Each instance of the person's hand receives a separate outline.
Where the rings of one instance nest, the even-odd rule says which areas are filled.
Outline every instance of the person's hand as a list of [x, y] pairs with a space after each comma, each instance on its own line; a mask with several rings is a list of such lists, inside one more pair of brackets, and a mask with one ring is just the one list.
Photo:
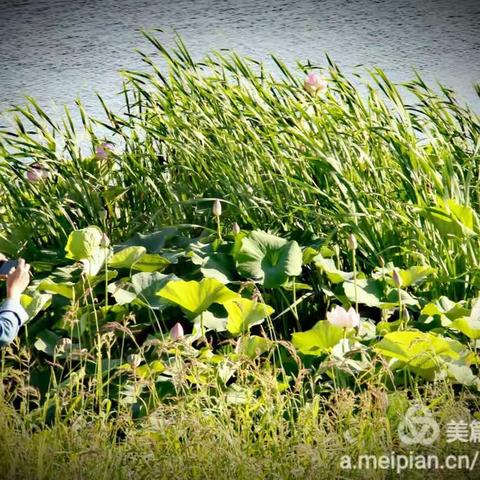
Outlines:
[[[4, 254], [0, 253], [0, 262], [4, 262], [8, 260], [8, 259]], [[6, 279], [6, 275], [0, 275], [0, 280], [4, 280]]]
[[7, 276], [7, 298], [16, 300], [20, 300], [20, 297], [29, 284], [30, 280], [30, 265], [26, 263], [24, 259], [19, 259], [17, 267], [12, 269]]

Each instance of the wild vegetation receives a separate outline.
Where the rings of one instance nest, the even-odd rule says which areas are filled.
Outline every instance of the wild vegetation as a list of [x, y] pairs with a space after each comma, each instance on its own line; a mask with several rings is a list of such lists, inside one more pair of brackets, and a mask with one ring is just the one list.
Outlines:
[[[77, 101], [79, 123], [68, 110], [60, 123], [52, 119], [30, 98], [27, 106], [12, 108], [14, 125], [0, 133], [1, 251], [11, 256], [22, 255], [33, 264], [35, 279], [22, 299], [31, 319], [17, 341], [2, 352], [0, 468], [12, 478], [52, 478], [56, 471], [85, 478], [148, 476], [187, 478], [275, 478], [352, 477], [366, 472], [341, 472], [338, 456], [407, 451], [395, 431], [411, 404], [427, 405], [441, 421], [478, 418], [480, 311], [478, 258], [480, 119], [446, 88], [432, 89], [418, 75], [411, 82], [395, 86], [378, 68], [352, 81], [327, 57], [327, 67], [299, 64], [295, 72], [273, 57], [277, 70], [230, 52], [194, 61], [181, 41], [171, 51], [147, 33], [156, 55], [141, 54], [149, 70], [124, 72], [125, 111], [112, 113], [104, 103], [105, 119], [92, 118]], [[440, 439], [436, 447], [443, 452], [473, 449]], [[367, 478], [386, 478], [388, 471], [370, 471]]]

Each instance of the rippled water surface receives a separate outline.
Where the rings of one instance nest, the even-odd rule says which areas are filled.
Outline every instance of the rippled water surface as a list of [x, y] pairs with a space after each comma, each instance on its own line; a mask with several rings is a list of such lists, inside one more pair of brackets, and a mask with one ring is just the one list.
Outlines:
[[324, 51], [348, 71], [357, 64], [382, 67], [396, 80], [408, 80], [415, 66], [428, 80], [437, 80], [457, 90], [462, 98], [478, 108], [480, 102], [473, 89], [473, 84], [480, 81], [480, 0], [400, 0], [396, 1], [378, 0], [268, 0], [263, 2], [252, 0], [147, 0], [0, 0], [0, 110], [13, 103], [23, 103], [23, 95], [31, 95], [51, 112], [55, 112], [64, 102], [71, 106], [76, 95], [81, 97], [91, 112], [98, 113], [100, 108], [93, 92], [98, 91], [113, 105], [120, 104], [115, 95], [120, 86], [118, 70], [139, 68], [141, 63], [135, 48], [152, 51], [138, 31], [142, 28], [162, 28], [166, 32], [163, 37], [168, 45], [173, 41], [173, 28], [181, 34], [194, 55], [198, 57], [213, 49], [230, 48], [262, 60], [272, 51], [291, 63], [296, 59], [324, 63]]

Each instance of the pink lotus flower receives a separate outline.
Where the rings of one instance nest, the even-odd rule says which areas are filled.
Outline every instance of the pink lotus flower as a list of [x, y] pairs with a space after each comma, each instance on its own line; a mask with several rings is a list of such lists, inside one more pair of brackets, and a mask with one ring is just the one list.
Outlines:
[[333, 325], [343, 328], [352, 328], [358, 326], [360, 322], [360, 316], [352, 306], [348, 311], [342, 307], [337, 305], [332, 311], [327, 313], [327, 320]]
[[316, 73], [312, 72], [306, 76], [304, 83], [304, 87], [307, 92], [313, 95], [324, 92], [327, 88], [327, 83], [325, 78]]
[[112, 143], [107, 142], [103, 142], [103, 143], [97, 146], [95, 152], [96, 157], [103, 160], [109, 157], [109, 156], [113, 150], [114, 146]]
[[184, 330], [181, 324], [177, 322], [172, 328], [170, 331], [170, 335], [173, 340], [178, 340], [184, 337]]
[[32, 183], [38, 182], [42, 180], [50, 178], [50, 174], [49, 170], [39, 163], [32, 163], [27, 171], [26, 176], [27, 180]]

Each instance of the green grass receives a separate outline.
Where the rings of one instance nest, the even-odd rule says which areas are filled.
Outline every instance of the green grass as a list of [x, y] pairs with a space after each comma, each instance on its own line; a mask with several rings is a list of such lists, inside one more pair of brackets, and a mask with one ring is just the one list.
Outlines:
[[[413, 447], [399, 445], [396, 430], [405, 406], [416, 402], [430, 407], [444, 432], [445, 424], [453, 418], [472, 421], [471, 411], [478, 410], [478, 397], [463, 394], [458, 397], [449, 387], [419, 389], [408, 400], [406, 394], [388, 392], [380, 386], [371, 388], [359, 394], [340, 389], [328, 396], [316, 395], [306, 400], [304, 387], [283, 396], [275, 388], [275, 378], [263, 369], [245, 369], [244, 373], [254, 381], [245, 381], [244, 387], [254, 387], [257, 393], [245, 403], [236, 405], [223, 396], [211, 396], [206, 389], [190, 396], [162, 406], [147, 418], [134, 422], [127, 413], [110, 417], [85, 409], [64, 420], [45, 425], [31, 424], [4, 403], [0, 407], [0, 467], [6, 478], [19, 479], [81, 478], [85, 479], [164, 478], [252, 478], [256, 479], [293, 478], [404, 478], [388, 470], [341, 471], [340, 456], [351, 455], [354, 460], [361, 454], [368, 453], [372, 455], [409, 454]], [[416, 454], [437, 454], [442, 460], [448, 455], [467, 454], [473, 458], [476, 444], [448, 443], [444, 439], [433, 448], [415, 448]], [[469, 472], [459, 471], [435, 472], [436, 478], [476, 478], [478, 471]], [[400, 474], [413, 478], [424, 478], [426, 472], [411, 470]], [[348, 441], [347, 432], [359, 440]], [[294, 407], [295, 417], [286, 415]]]

